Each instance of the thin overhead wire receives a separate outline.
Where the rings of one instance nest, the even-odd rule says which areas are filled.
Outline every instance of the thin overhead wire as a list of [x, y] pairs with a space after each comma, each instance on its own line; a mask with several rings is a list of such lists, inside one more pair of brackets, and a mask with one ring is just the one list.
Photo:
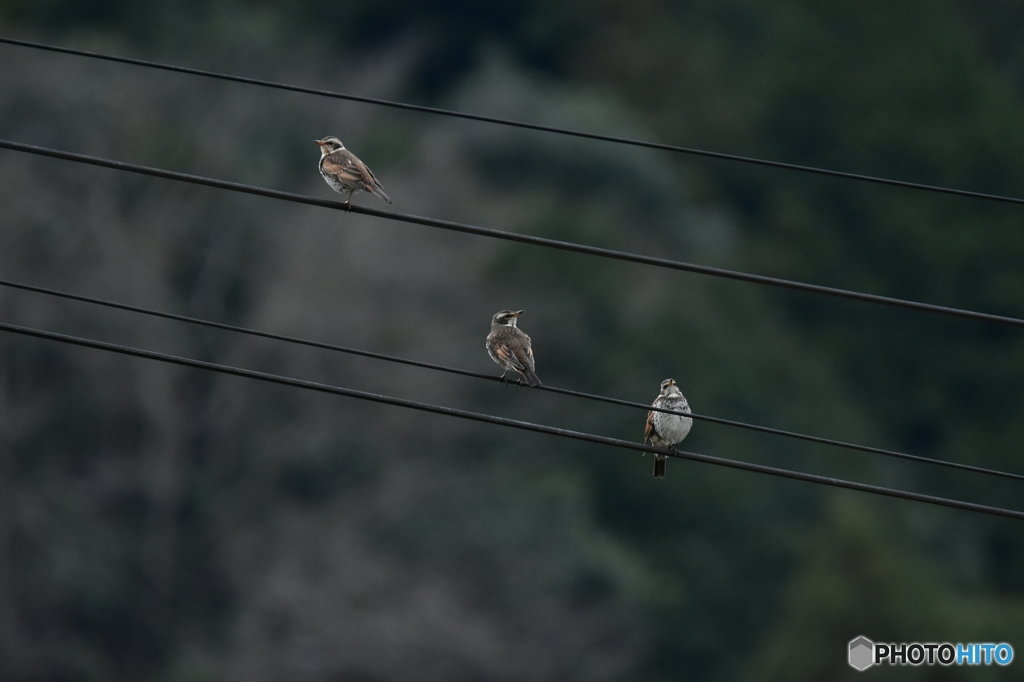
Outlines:
[[10, 45], [167, 71], [306, 94], [376, 105], [410, 111], [464, 119], [542, 132], [729, 161], [897, 187], [1014, 204], [1024, 204], [1024, 198], [1014, 197], [907, 181], [713, 151], [569, 129], [433, 107], [393, 101], [216, 72], [205, 70], [106, 54], [5, 37], [0, 37], [0, 42]]
[[298, 379], [105, 342], [0, 322], [0, 330], [22, 335], [230, 375], [437, 414], [598, 444], [634, 450], [834, 487], [1022, 520], [1024, 512], [835, 478], [702, 454], [656, 447], [630, 441], [485, 414]]
[[[182, 322], [237, 333], [311, 347], [484, 380], [504, 383], [501, 377], [369, 351], [197, 318], [7, 280], [0, 279], [1, 286]], [[626, 407], [675, 414], [726, 426], [836, 447], [1015, 480], [1024, 480], [1024, 475], [853, 443], [695, 413], [684, 413], [656, 407], [642, 403], [546, 385], [535, 387], [522, 385], [527, 388]]]
[[516, 233], [450, 221], [364, 207], [287, 192], [189, 174], [0, 139], [2, 148], [118, 170], [298, 203], [442, 229], [635, 263], [834, 297], [979, 321], [1024, 327], [1023, 319], [913, 301], [702, 265]]

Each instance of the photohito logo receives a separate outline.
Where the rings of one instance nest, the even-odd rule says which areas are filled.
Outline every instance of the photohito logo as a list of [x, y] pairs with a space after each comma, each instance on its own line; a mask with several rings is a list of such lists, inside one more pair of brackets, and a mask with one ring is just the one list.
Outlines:
[[849, 642], [849, 665], [861, 672], [874, 664], [874, 643], [862, 635]]
[[859, 636], [849, 642], [848, 651], [848, 664], [860, 672], [872, 666], [887, 663], [891, 665], [943, 665], [995, 665], [1006, 666], [1012, 662], [1014, 655], [1013, 647], [1007, 643], [965, 643], [876, 643], [863, 636]]

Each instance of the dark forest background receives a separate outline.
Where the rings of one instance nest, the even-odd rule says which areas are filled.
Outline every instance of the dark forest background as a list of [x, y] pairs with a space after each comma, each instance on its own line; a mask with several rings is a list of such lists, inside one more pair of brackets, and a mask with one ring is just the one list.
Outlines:
[[[860, 633], [878, 641], [1009, 641], [1024, 655], [1024, 526], [1016, 522], [672, 460], [665, 481], [652, 480], [650, 457], [4, 335], [0, 337], [0, 678], [13, 681], [202, 680], [373, 682], [387, 680], [859, 680], [845, 662], [846, 643]], [[889, 309], [514, 245], [2, 151], [0, 155], [0, 277], [485, 372], [496, 371], [482, 345], [493, 312], [520, 307], [546, 383], [648, 402], [671, 375], [698, 412], [1024, 473], [1024, 334], [1012, 328]], [[664, 142], [1013, 196], [1024, 194], [1024, 5], [1006, 0], [879, 0], [463, 2], [0, 0], [0, 34], [319, 87]], [[316, 138], [334, 133], [375, 170], [397, 210], [993, 313], [1024, 317], [1024, 208], [547, 135], [0, 46], [0, 137], [335, 199], [316, 171]], [[237, 336], [1, 290], [0, 319], [283, 374], [638, 440], [644, 413]], [[1021, 509], [1020, 484], [695, 424], [687, 449]], [[891, 668], [864, 673], [885, 680], [1024, 679], [1024, 663], [1004, 668]]]

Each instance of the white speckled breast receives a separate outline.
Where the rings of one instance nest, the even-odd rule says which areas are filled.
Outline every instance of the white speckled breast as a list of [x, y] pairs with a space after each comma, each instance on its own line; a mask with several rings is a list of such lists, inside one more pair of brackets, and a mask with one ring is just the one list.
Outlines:
[[[692, 425], [692, 418], [658, 412], [654, 412], [652, 420], [657, 434], [666, 446], [673, 446], [687, 437]], [[659, 398], [653, 405], [660, 408], [683, 412], [691, 411], [684, 397], [678, 398]]]

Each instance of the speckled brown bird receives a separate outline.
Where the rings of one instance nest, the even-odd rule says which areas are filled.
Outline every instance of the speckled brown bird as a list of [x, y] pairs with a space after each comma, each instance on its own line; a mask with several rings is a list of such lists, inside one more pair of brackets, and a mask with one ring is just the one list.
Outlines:
[[331, 136], [314, 142], [321, 147], [321, 158], [319, 164], [320, 173], [331, 188], [340, 193], [348, 192], [348, 198], [343, 204], [350, 206], [353, 193], [357, 191], [369, 191], [391, 204], [390, 198], [384, 193], [383, 188], [369, 168], [357, 157], [344, 147], [343, 143], [336, 137]]
[[491, 330], [486, 339], [486, 347], [490, 356], [504, 371], [501, 378], [510, 370], [514, 371], [524, 378], [531, 387], [541, 386], [541, 382], [535, 372], [535, 364], [530, 337], [517, 327], [517, 319], [524, 311], [503, 310], [495, 314], [492, 319]]
[[[644, 443], [648, 442], [657, 447], [672, 448], [687, 437], [692, 425], [692, 418], [652, 410], [648, 414], [644, 436]], [[659, 395], [651, 405], [656, 408], [678, 412], [690, 413], [691, 411], [687, 401], [672, 378], [662, 381]], [[654, 476], [662, 479], [665, 475], [667, 458], [665, 455], [655, 454]]]

